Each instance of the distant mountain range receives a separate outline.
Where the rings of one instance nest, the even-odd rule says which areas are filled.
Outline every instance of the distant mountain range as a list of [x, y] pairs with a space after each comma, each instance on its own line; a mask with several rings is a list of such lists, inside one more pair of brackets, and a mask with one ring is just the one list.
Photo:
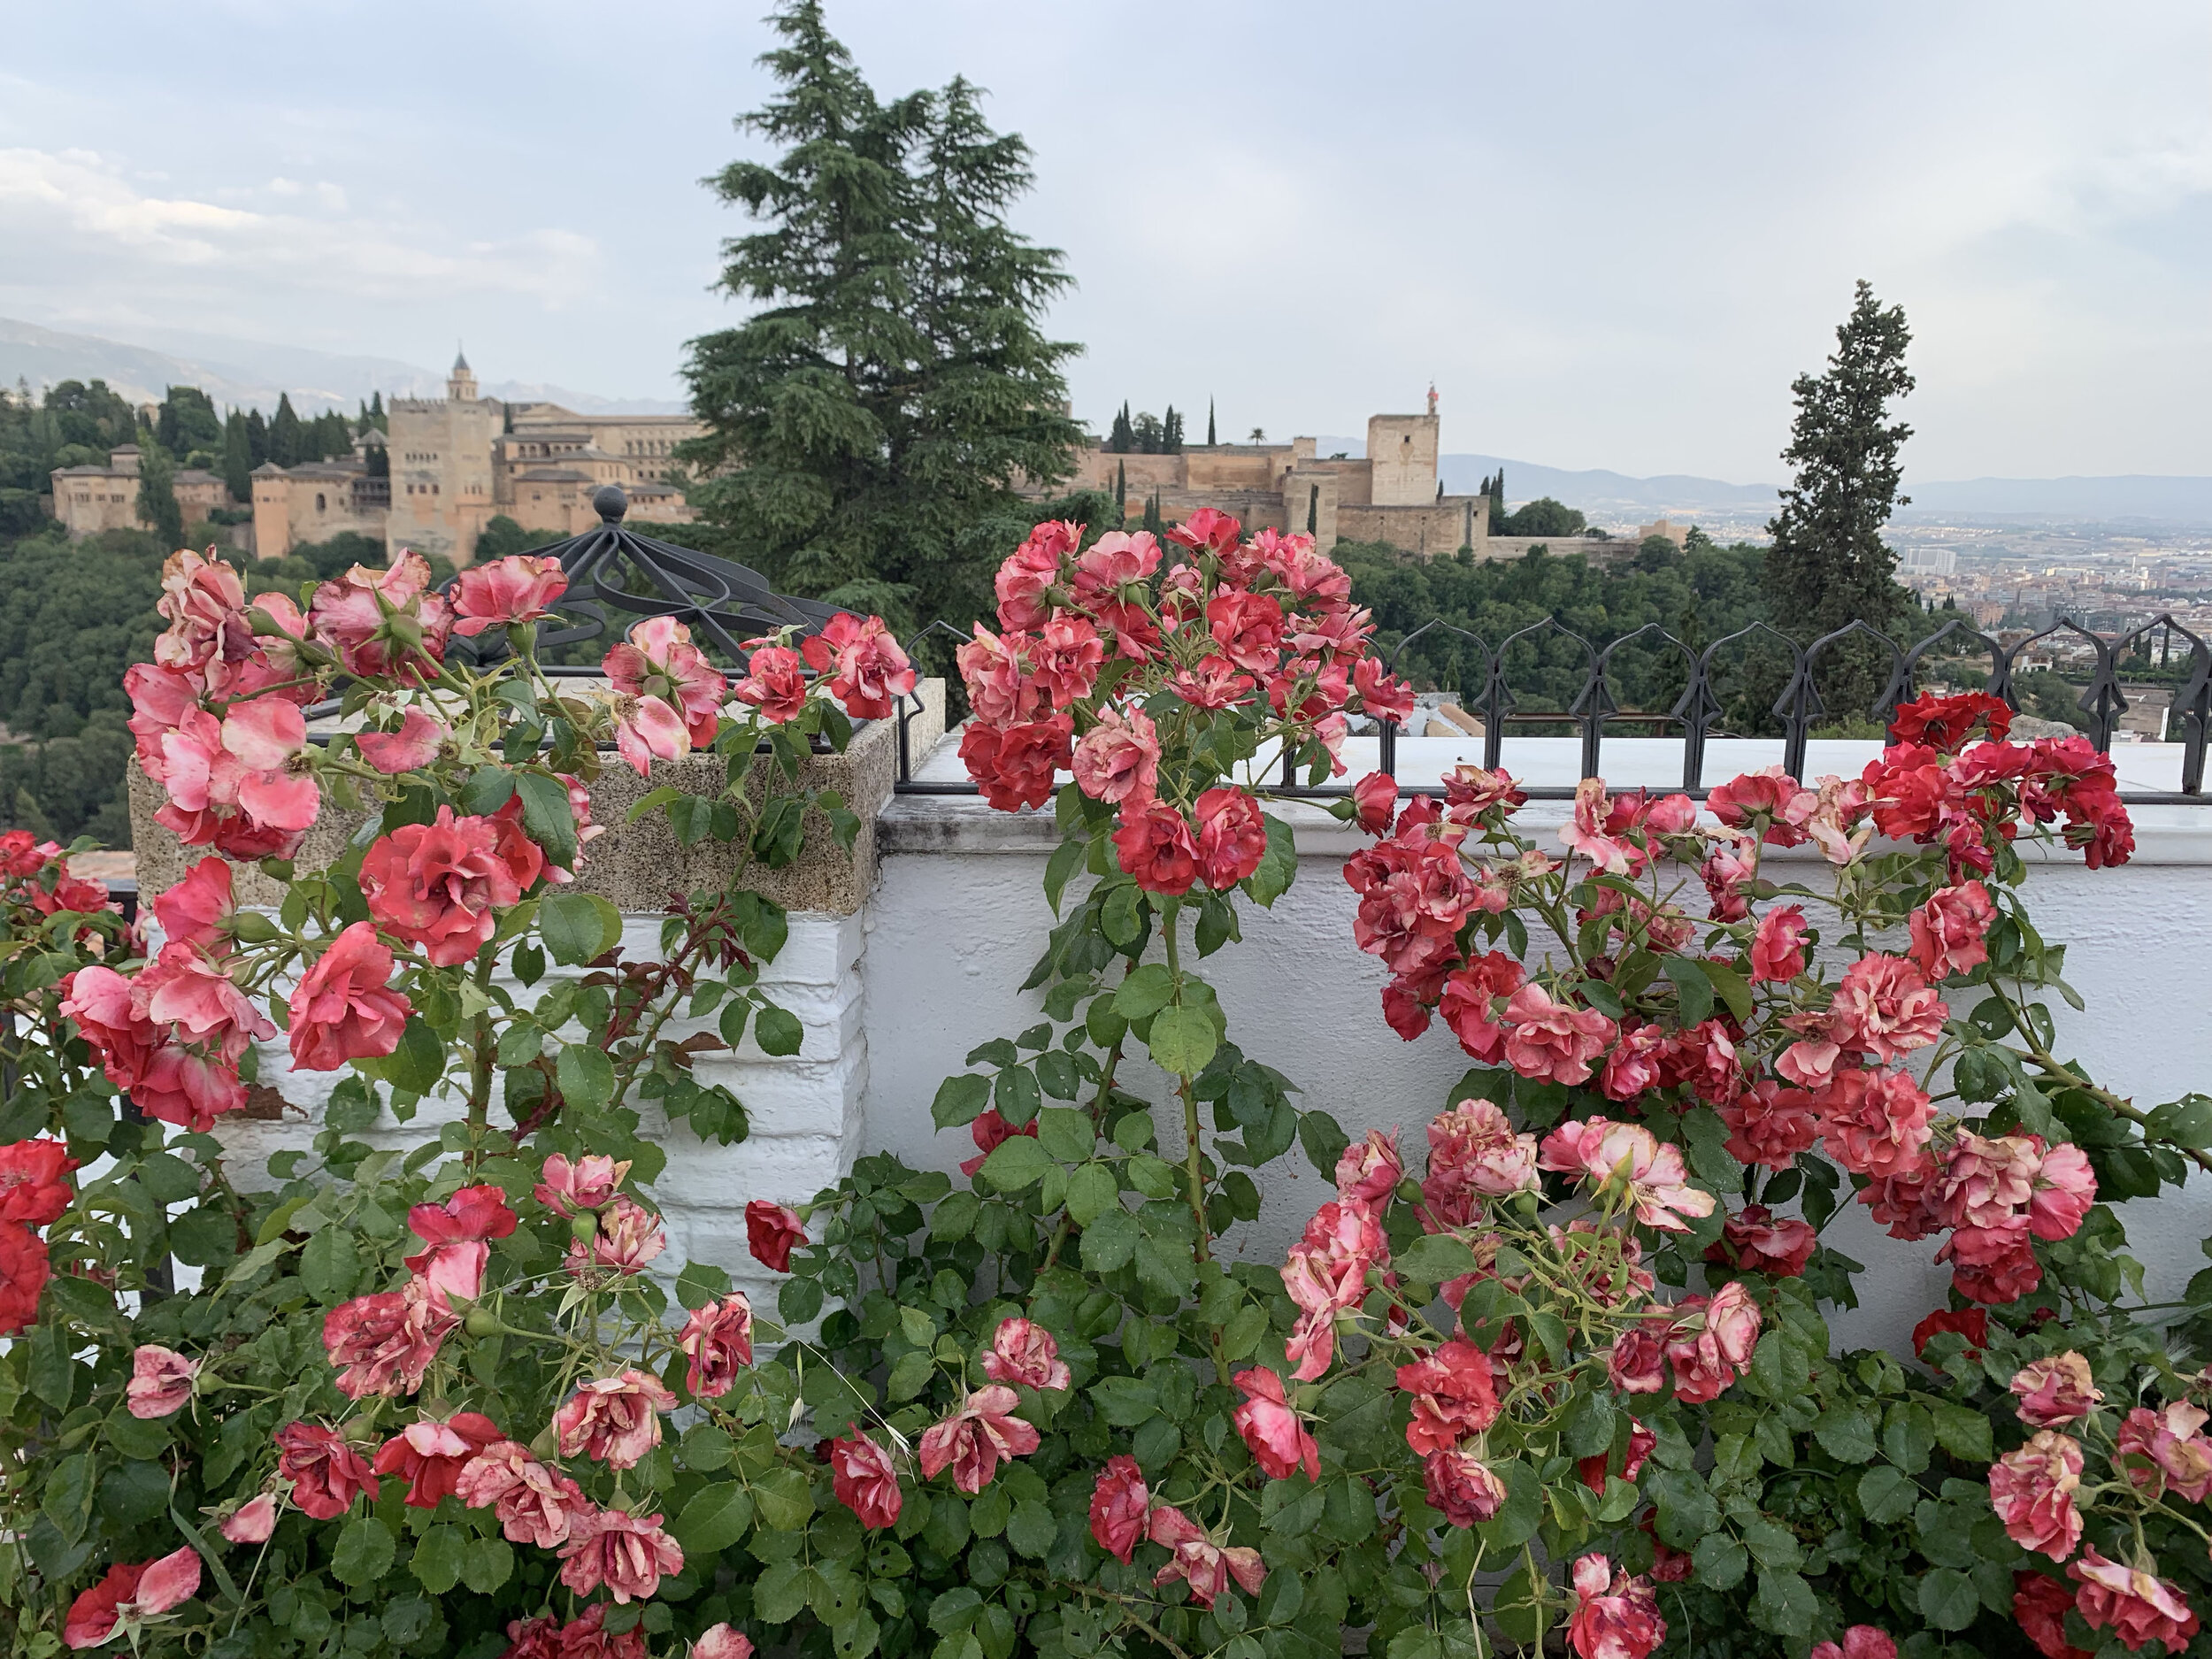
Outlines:
[[[1905, 480], [1911, 504], [1898, 515], [1908, 523], [1957, 518], [2098, 523], [2133, 520], [2173, 526], [2212, 526], [2212, 476], [2119, 475], [2050, 479], [1984, 478], [1966, 480]], [[1773, 512], [1778, 495], [1774, 485], [1740, 485], [1691, 475], [1672, 474], [1640, 478], [1605, 470], [1565, 470], [1492, 455], [1453, 454], [1440, 457], [1440, 477], [1450, 493], [1472, 493], [1485, 477], [1504, 468], [1508, 503], [1515, 506], [1542, 495], [1555, 498], [1599, 519], [1708, 515], [1730, 521]], [[1363, 454], [1362, 440], [1325, 436], [1316, 441], [1319, 453]]]
[[[273, 410], [281, 393], [304, 415], [335, 409], [349, 413], [371, 396], [443, 396], [446, 372], [392, 359], [332, 354], [311, 349], [174, 331], [149, 330], [164, 349], [46, 328], [16, 319], [0, 319], [0, 385], [23, 380], [39, 388], [65, 379], [99, 379], [136, 403], [158, 401], [171, 384], [197, 386], [219, 405]], [[485, 395], [511, 402], [550, 401], [585, 414], [680, 413], [684, 405], [669, 400], [608, 398], [554, 385], [509, 380], [481, 382]]]

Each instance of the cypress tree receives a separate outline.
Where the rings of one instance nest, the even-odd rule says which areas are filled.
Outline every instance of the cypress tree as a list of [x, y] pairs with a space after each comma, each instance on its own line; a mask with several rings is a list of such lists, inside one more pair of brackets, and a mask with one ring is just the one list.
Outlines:
[[1126, 400], [1113, 419], [1106, 447], [1108, 451], [1125, 455], [1133, 450], [1134, 436], [1128, 403]]
[[[1910, 335], [1901, 307], [1882, 308], [1862, 279], [1850, 315], [1837, 329], [1837, 347], [1823, 373], [1801, 375], [1791, 387], [1798, 408], [1785, 458], [1794, 467], [1794, 482], [1781, 493], [1781, 510], [1769, 526], [1771, 540], [1763, 578], [1771, 611], [1793, 635], [1807, 641], [1859, 619], [1888, 632], [1907, 618], [1912, 596], [1894, 580], [1895, 556], [1881, 539], [1881, 528], [1901, 503], [1900, 452], [1912, 428], [1890, 418], [1888, 404], [1915, 388], [1904, 359]], [[1874, 643], [1855, 639], [1824, 653], [1816, 672], [1826, 711], [1839, 718], [1863, 718], [1887, 682], [1888, 655]]]
[[980, 520], [1014, 506], [1017, 479], [1048, 482], [1066, 476], [1080, 431], [1058, 411], [1067, 394], [1061, 367], [1078, 348], [1046, 338], [1039, 324], [1046, 305], [1068, 282], [1056, 250], [1035, 246], [1008, 226], [1005, 211], [1032, 183], [1027, 145], [988, 128], [968, 82], [879, 101], [826, 25], [819, 0], [786, 0], [771, 19], [780, 44], [762, 58], [780, 85], [768, 103], [740, 121], [780, 151], [771, 162], [733, 162], [712, 187], [760, 222], [726, 246], [722, 288], [756, 308], [744, 324], [693, 341], [686, 368], [694, 411], [709, 429], [681, 457], [710, 478], [691, 497], [726, 547], [784, 589], [912, 617], [971, 618], [991, 609], [991, 574], [1006, 550], [966, 534]]
[[174, 494], [174, 463], [168, 451], [156, 439], [150, 430], [142, 434], [136, 516], [150, 527], [165, 549], [174, 549], [182, 547], [185, 534], [181, 513]]
[[381, 401], [380, 389], [373, 392], [369, 411], [370, 421], [380, 431], [388, 433], [388, 418]]
[[1161, 452], [1167, 454], [1180, 453], [1183, 443], [1183, 417], [1169, 403], [1163, 419]]
[[1156, 490], [1147, 500], [1142, 520], [1142, 528], [1156, 536], [1164, 531], [1164, 526], [1161, 513], [1158, 494]]
[[1214, 401], [1210, 396], [1206, 444], [1209, 448], [1215, 447], [1217, 443]]
[[1115, 495], [1118, 512], [1125, 520], [1126, 481], [1125, 461], [1118, 461]]
[[267, 423], [257, 407], [249, 412], [246, 422], [250, 460], [253, 467], [257, 467], [270, 460], [270, 457]]
[[286, 393], [280, 393], [278, 408], [269, 425], [268, 443], [268, 458], [280, 466], [289, 467], [304, 460], [302, 424]]
[[234, 500], [242, 504], [250, 504], [251, 500], [250, 474], [253, 464], [247, 418], [242, 411], [233, 409], [226, 420], [223, 451], [223, 472], [226, 486]]

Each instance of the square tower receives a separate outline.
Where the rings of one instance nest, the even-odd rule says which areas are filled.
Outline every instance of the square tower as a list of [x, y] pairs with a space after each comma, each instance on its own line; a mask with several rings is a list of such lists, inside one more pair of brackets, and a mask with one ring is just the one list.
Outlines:
[[1371, 472], [1371, 504], [1378, 506], [1427, 505], [1432, 503], [1437, 495], [1440, 421], [1433, 410], [1425, 414], [1379, 414], [1370, 418], [1367, 432], [1367, 453]]
[[503, 411], [500, 403], [478, 397], [476, 381], [464, 357], [457, 357], [443, 400], [393, 398], [388, 406], [391, 503], [387, 526], [388, 557], [406, 548], [445, 556], [458, 566], [471, 563], [477, 536], [494, 512], [492, 447]]

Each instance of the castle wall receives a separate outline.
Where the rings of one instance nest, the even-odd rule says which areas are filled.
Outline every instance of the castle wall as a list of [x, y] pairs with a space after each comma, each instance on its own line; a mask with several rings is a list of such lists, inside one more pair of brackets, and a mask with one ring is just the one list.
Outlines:
[[388, 555], [404, 549], [442, 554], [458, 566], [472, 562], [477, 536], [495, 511], [491, 451], [501, 405], [474, 396], [472, 380], [456, 383], [470, 395], [440, 400], [394, 399], [388, 406], [391, 503], [385, 531]]
[[1355, 541], [1384, 541], [1407, 553], [1425, 557], [1454, 553], [1463, 545], [1471, 545], [1483, 557], [1495, 557], [1486, 551], [1487, 497], [1479, 495], [1434, 497], [1420, 505], [1340, 505], [1337, 516], [1337, 534]]

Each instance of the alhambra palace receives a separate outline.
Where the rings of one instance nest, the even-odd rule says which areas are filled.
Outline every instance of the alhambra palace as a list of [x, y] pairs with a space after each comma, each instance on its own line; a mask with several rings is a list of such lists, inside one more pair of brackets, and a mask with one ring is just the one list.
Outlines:
[[[465, 357], [457, 357], [442, 399], [392, 399], [387, 434], [372, 430], [357, 438], [352, 457], [284, 467], [267, 463], [253, 471], [250, 534], [240, 525], [231, 539], [265, 559], [347, 531], [467, 564], [488, 522], [503, 514], [549, 541], [579, 534], [597, 521], [591, 496], [610, 483], [626, 492], [631, 520], [672, 526], [694, 521], [673, 456], [678, 445], [706, 429], [689, 415], [587, 416], [550, 403], [511, 403], [481, 396]], [[1471, 549], [1478, 558], [1517, 557], [1527, 540], [1488, 535], [1487, 496], [1446, 495], [1439, 480], [1440, 418], [1432, 388], [1425, 412], [1371, 416], [1364, 457], [1320, 457], [1311, 436], [1275, 443], [1187, 445], [1175, 454], [1116, 453], [1093, 437], [1077, 452], [1071, 480], [1024, 489], [1035, 499], [1078, 488], [1118, 495], [1132, 515], [1148, 502], [1169, 525], [1205, 506], [1229, 511], [1248, 526], [1310, 532], [1324, 548], [1341, 538], [1387, 543], [1417, 557]], [[71, 466], [53, 473], [53, 511], [74, 535], [142, 526], [136, 511], [139, 449], [123, 445], [104, 466]], [[177, 472], [174, 490], [188, 523], [233, 504], [220, 478], [195, 469]]]

